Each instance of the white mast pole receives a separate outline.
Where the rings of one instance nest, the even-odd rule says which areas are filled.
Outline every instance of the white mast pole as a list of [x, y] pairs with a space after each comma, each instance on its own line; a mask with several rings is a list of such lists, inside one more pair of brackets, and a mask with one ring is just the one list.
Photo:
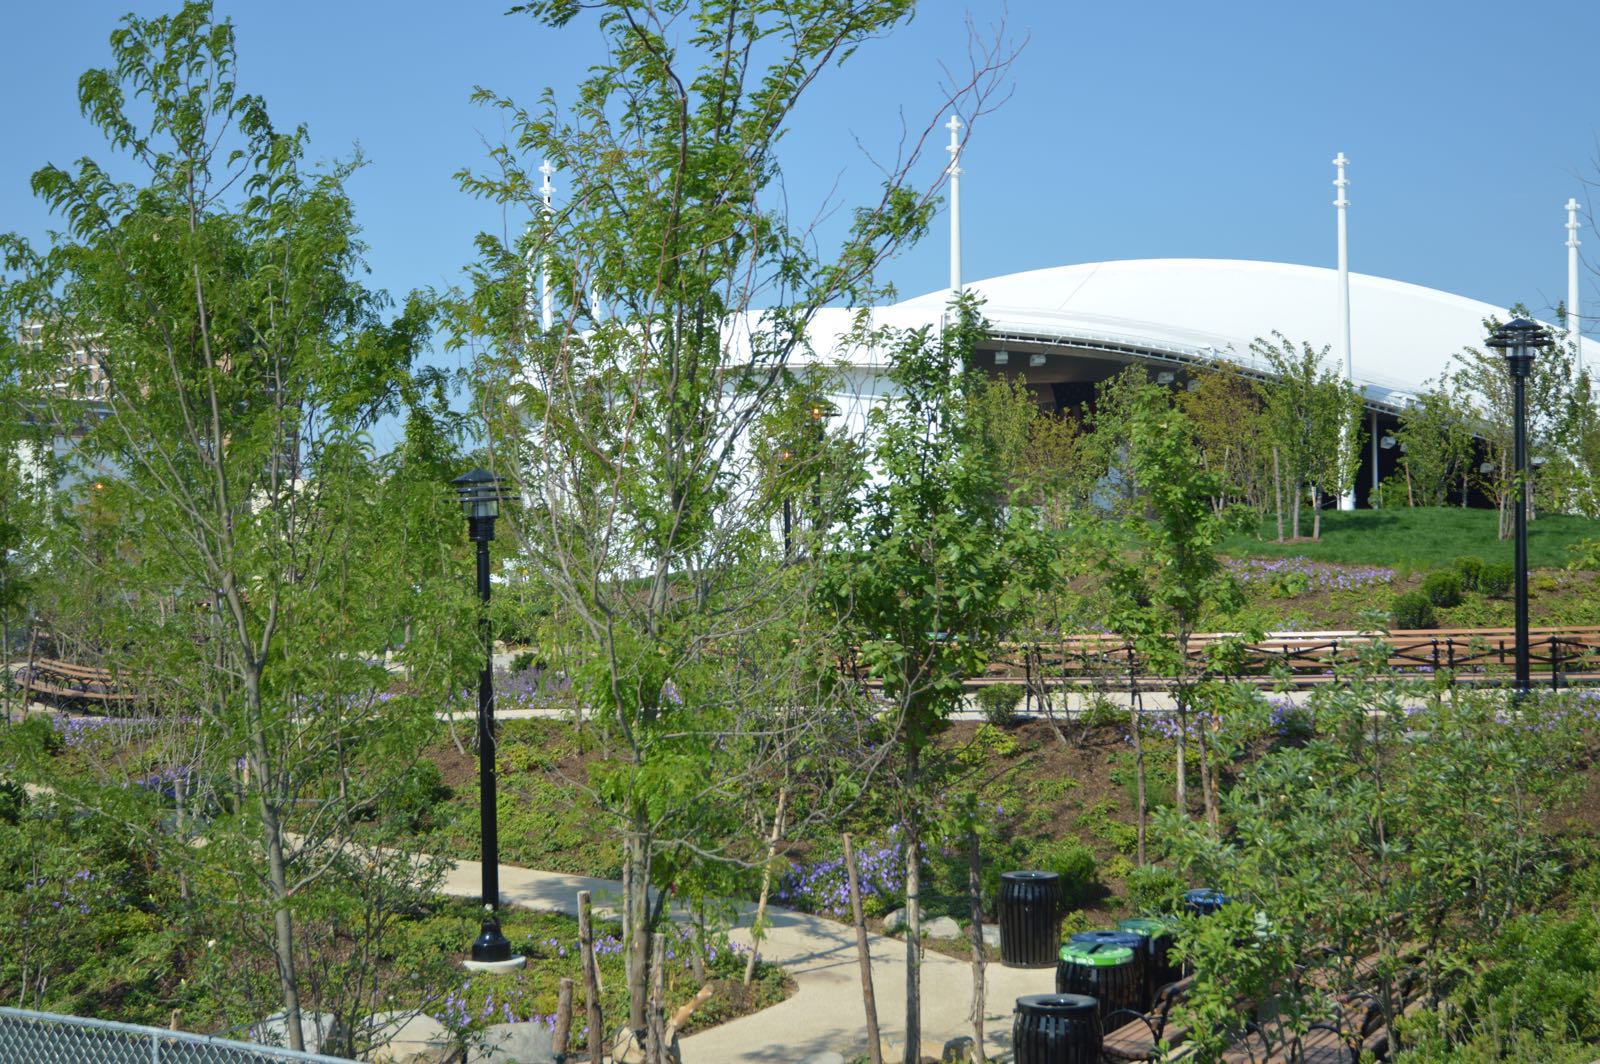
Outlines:
[[[1346, 193], [1349, 182], [1344, 172], [1349, 160], [1340, 152], [1333, 161], [1337, 174], [1333, 183], [1337, 190], [1337, 199], [1333, 201], [1337, 211], [1337, 248], [1338, 264], [1340, 353], [1342, 357], [1344, 378], [1347, 383], [1353, 383], [1353, 366], [1351, 342], [1351, 322], [1348, 261], [1347, 210], [1349, 203]], [[1339, 498], [1339, 510], [1355, 510], [1355, 494], [1353, 483]], [[1349, 443], [1347, 432], [1342, 432], [1339, 445], [1342, 452], [1348, 453]]]
[[1579, 275], [1579, 229], [1578, 212], [1581, 206], [1575, 198], [1569, 198], [1565, 206], [1568, 214], [1566, 225], [1569, 235], [1566, 244], [1568, 251], [1568, 294], [1566, 310], [1568, 334], [1573, 346], [1576, 362], [1575, 369], [1581, 375], [1584, 369], [1581, 333], [1582, 327]]
[[[545, 260], [541, 255], [540, 266], [540, 283], [542, 303], [541, 317], [544, 330], [548, 331], [552, 328], [553, 320], [552, 294], [550, 288]], [[541, 192], [543, 214], [546, 220], [553, 216], [552, 202], [554, 189], [550, 179], [554, 169], [546, 158], [538, 169], [543, 176]]]
[[960, 192], [959, 179], [962, 172], [959, 165], [959, 156], [961, 149], [958, 133], [962, 125], [956, 115], [952, 114], [946, 128], [950, 130], [950, 140], [946, 149], [951, 157], [947, 172], [949, 178], [950, 196], [950, 288], [953, 296], [961, 291], [961, 242], [960, 219]]

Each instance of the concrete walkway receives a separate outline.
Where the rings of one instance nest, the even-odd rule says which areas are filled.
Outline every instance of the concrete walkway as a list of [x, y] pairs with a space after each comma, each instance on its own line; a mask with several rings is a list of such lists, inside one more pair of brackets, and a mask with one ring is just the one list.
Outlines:
[[[720, 1064], [736, 1062], [799, 1062], [821, 1052], [834, 1051], [849, 1059], [866, 1052], [865, 1022], [855, 937], [851, 927], [820, 917], [769, 906], [769, 929], [762, 946], [763, 959], [782, 965], [795, 980], [797, 990], [788, 1000], [765, 1010], [685, 1038], [680, 1043], [685, 1064]], [[968, 1017], [972, 995], [971, 965], [927, 950], [922, 967], [922, 1054], [938, 1058], [946, 1042], [973, 1033]], [[500, 883], [503, 905], [576, 914], [576, 892], [591, 890], [597, 908], [615, 906], [620, 898], [621, 883], [587, 877], [534, 871], [501, 864]], [[1017, 970], [991, 963], [986, 970], [986, 1051], [991, 1057], [1009, 1051], [1011, 1019], [1015, 998], [1024, 995], [1054, 991], [1054, 969]], [[900, 940], [872, 934], [869, 939], [881, 1034], [899, 1052], [905, 1037], [905, 943]], [[441, 889], [452, 897], [480, 897], [481, 865], [463, 861], [453, 867]], [[748, 946], [754, 906], [748, 904], [730, 938]]]

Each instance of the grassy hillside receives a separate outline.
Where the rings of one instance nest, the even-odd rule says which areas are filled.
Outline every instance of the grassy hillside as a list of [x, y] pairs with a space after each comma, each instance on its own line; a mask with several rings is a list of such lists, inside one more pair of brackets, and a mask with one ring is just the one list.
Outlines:
[[[1223, 549], [1231, 555], [1263, 557], [1301, 557], [1314, 561], [1348, 565], [1372, 565], [1424, 568], [1446, 564], [1461, 555], [1476, 555], [1488, 561], [1512, 560], [1512, 541], [1497, 539], [1497, 514], [1491, 510], [1448, 508], [1412, 508], [1396, 510], [1325, 511], [1320, 541], [1275, 542], [1276, 524], [1270, 516], [1261, 526], [1258, 535], [1242, 534], [1229, 538]], [[1600, 537], [1600, 522], [1566, 515], [1542, 516], [1529, 524], [1530, 567], [1555, 569], [1568, 563], [1568, 547], [1582, 539]], [[1302, 532], [1310, 531], [1310, 514], [1302, 514]]]

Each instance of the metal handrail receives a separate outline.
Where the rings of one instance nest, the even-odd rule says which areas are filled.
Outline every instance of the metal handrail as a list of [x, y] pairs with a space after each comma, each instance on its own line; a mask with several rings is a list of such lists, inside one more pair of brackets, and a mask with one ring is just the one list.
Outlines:
[[161, 1064], [162, 1060], [183, 1061], [187, 1064], [351, 1064], [346, 1058], [230, 1040], [207, 1035], [85, 1017], [55, 1014], [0, 1006], [0, 1059], [11, 1061], [81, 1061], [87, 1064]]

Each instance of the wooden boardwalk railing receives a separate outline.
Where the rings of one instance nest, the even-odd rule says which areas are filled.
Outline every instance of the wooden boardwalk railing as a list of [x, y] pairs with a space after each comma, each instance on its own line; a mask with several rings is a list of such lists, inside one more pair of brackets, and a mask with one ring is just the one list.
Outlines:
[[[1515, 632], [1509, 628], [1399, 630], [1387, 633], [1346, 630], [1275, 632], [1242, 644], [1235, 633], [1201, 633], [1190, 637], [1185, 651], [1190, 674], [1200, 674], [1218, 652], [1227, 648], [1231, 665], [1212, 674], [1262, 685], [1287, 682], [1298, 687], [1332, 681], [1339, 667], [1351, 665], [1380, 641], [1388, 646], [1387, 665], [1397, 670], [1419, 674], [1444, 673], [1450, 681], [1474, 681], [1507, 675], [1515, 663]], [[1003, 644], [984, 675], [967, 681], [972, 686], [1005, 683], [1025, 684], [1032, 689], [1109, 687], [1159, 689], [1171, 681], [1153, 673], [1131, 642], [1113, 634], [1087, 634], [1039, 642]], [[1530, 659], [1535, 682], [1555, 687], [1571, 682], [1600, 681], [1600, 628], [1596, 627], [1545, 627], [1530, 629]], [[854, 661], [846, 663], [846, 672], [868, 682]]]

